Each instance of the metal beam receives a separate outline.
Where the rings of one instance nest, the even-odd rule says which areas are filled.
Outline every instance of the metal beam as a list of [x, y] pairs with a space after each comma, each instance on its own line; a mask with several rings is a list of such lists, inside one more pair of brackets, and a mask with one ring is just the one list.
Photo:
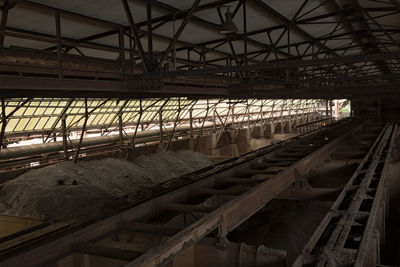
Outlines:
[[264, 9], [267, 13], [273, 16], [283, 22], [289, 27], [294, 29], [295, 31], [299, 33], [311, 42], [316, 44], [322, 47], [325, 51], [329, 52], [332, 56], [336, 57], [340, 56], [335, 53], [328, 47], [316, 41], [314, 37], [307, 32], [302, 29], [294, 23], [292, 22], [287, 18], [272, 8], [264, 2], [260, 0], [254, 0], [258, 5]]
[[162, 57], [158, 63], [156, 70], [156, 72], [159, 70], [163, 63], [166, 58], [171, 50], [175, 45], [176, 41], [177, 41], [188, 23], [192, 17], [192, 16], [199, 4], [201, 0], [196, 0], [193, 4], [189, 12], [186, 16], [175, 34], [173, 38], [170, 42], [168, 47], [164, 53]]
[[144, 68], [146, 72], [151, 70], [151, 67], [148, 62], [142, 46], [140, 38], [138, 29], [135, 24], [134, 21], [129, 5], [127, 0], [121, 0], [126, 16], [128, 20], [131, 31], [135, 40], [135, 43], [138, 49], [140, 57], [141, 57], [143, 64]]
[[148, 66], [150, 71], [153, 72], [154, 68], [154, 61], [153, 48], [152, 23], [152, 0], [146, 0], [146, 5], [147, 25], [147, 29], [148, 53]]
[[2, 14], [0, 24], [0, 48], [1, 50], [4, 46], [5, 32], [7, 24], [9, 7], [9, 0], [4, 0], [2, 8]]

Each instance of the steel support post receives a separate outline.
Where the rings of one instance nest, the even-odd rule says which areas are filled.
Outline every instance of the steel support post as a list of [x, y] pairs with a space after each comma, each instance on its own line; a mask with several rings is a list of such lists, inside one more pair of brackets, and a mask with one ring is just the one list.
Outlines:
[[27, 103], [30, 102], [31, 98], [28, 98], [26, 99], [20, 104], [10, 112], [7, 115], [6, 112], [6, 105], [5, 100], [3, 97], [1, 100], [2, 112], [1, 110], [2, 116], [1, 120], [2, 122], [2, 127], [0, 133], [0, 151], [2, 147], [6, 149], [6, 145], [4, 143], [5, 132], [8, 121], [8, 119], [12, 117], [15, 113]]
[[63, 76], [63, 72], [62, 67], [63, 65], [62, 60], [63, 62], [62, 55], [62, 45], [61, 26], [61, 22], [60, 13], [56, 11], [55, 16], [56, 33], [57, 45], [57, 65], [59, 69], [59, 78], [62, 78]]
[[[219, 130], [217, 137], [216, 144], [218, 144], [220, 139], [221, 138], [223, 134], [226, 129], [226, 127], [230, 113], [231, 111], [233, 115], [234, 109], [235, 104], [232, 104], [232, 106], [230, 105], [226, 116], [224, 120], [222, 122], [221, 118], [219, 118], [221, 122], [221, 128]], [[217, 115], [219, 116], [218, 112]], [[233, 126], [233, 121], [232, 124]], [[232, 118], [233, 120], [233, 117]]]
[[[175, 45], [176, 42], [179, 38], [181, 34], [185, 28], [192, 16], [194, 12], [199, 4], [201, 0], [196, 0], [193, 4], [189, 12], [184, 19], [181, 24], [174, 36], [170, 42], [169, 45], [166, 50], [162, 56], [162, 57], [158, 63], [156, 70], [157, 71], [159, 70], [162, 65], [164, 61], [167, 57], [170, 52]], [[188, 58], [190, 53], [188, 49]], [[147, 0], [148, 2], [150, 1], [148, 0]]]
[[120, 69], [123, 74], [123, 76], [125, 75], [126, 68], [125, 65], [125, 52], [124, 35], [124, 29], [122, 28], [120, 28], [118, 33], [119, 39], [119, 53], [120, 65]]
[[86, 97], [84, 101], [85, 103], [85, 116], [84, 122], [82, 128], [80, 139], [78, 145], [78, 147], [76, 148], [73, 162], [76, 163], [77, 163], [78, 158], [82, 143], [83, 138], [86, 131], [86, 128], [89, 114], [88, 112], [87, 99]]
[[153, 48], [153, 44], [152, 25], [152, 0], [146, 0], [146, 6], [147, 26], [147, 31], [148, 51], [148, 60], [151, 73], [154, 69], [154, 63]]
[[134, 149], [135, 145], [135, 141], [137, 133], [139, 126], [140, 125], [142, 126], [141, 130], [143, 131], [144, 130], [143, 128], [143, 124], [141, 124], [141, 119], [143, 114], [142, 99], [140, 99], [139, 102], [140, 109], [139, 113], [139, 117], [136, 125], [135, 130], [132, 141], [132, 146]]
[[250, 123], [251, 125], [250, 118], [250, 107], [248, 99], [247, 101], [247, 110], [248, 124], [248, 128], [250, 128]]
[[121, 0], [127, 18], [129, 23], [129, 25], [135, 41], [135, 46], [137, 46], [139, 53], [143, 63], [143, 66], [146, 72], [150, 70], [150, 68], [145, 54], [142, 46], [140, 38], [138, 29], [135, 24], [134, 21], [129, 5], [127, 0]]
[[63, 149], [65, 158], [67, 161], [69, 157], [68, 152], [68, 148], [67, 131], [66, 122], [67, 116], [65, 115], [63, 115], [61, 119], [62, 131]]
[[160, 143], [162, 147], [163, 145], [163, 124], [162, 109], [160, 109], [159, 114], [159, 123], [160, 139]]
[[207, 68], [206, 67], [207, 62], [206, 59], [206, 50], [205, 46], [203, 46], [201, 52], [202, 50], [202, 57], [203, 61], [202, 59], [203, 63], [203, 69]]
[[[248, 47], [247, 32], [247, 19], [246, 4], [246, 0], [242, 0], [243, 17], [243, 21], [244, 39], [244, 62], [247, 67], [248, 63], [248, 54], [247, 56], [248, 51]], [[246, 80], [247, 78], [247, 72], [246, 74]]]
[[1, 50], [4, 46], [5, 34], [7, 24], [9, 7], [9, 0], [5, 0], [4, 2], [3, 0], [2, 14], [0, 24], [0, 48]]
[[0, 152], [4, 146], [4, 141], [5, 133], [7, 122], [6, 110], [6, 106], [4, 98], [2, 98], [1, 100], [2, 116], [2, 120], [1, 118], [2, 125], [0, 135]]
[[122, 113], [120, 113], [118, 114], [118, 118], [119, 134], [119, 143], [121, 147], [123, 144], [124, 139], [123, 136], [123, 126]]
[[190, 109], [189, 112], [189, 128], [190, 128], [189, 132], [190, 134], [190, 138], [194, 137], [193, 136], [193, 109]]
[[[207, 104], [206, 113], [204, 117], [204, 119], [200, 128], [200, 134], [197, 136], [196, 141], [194, 146], [193, 151], [196, 151], [199, 140], [202, 135], [202, 132], [205, 122], [207, 119], [209, 112], [210, 108], [209, 105], [209, 101], [207, 98]], [[215, 118], [215, 114], [216, 110], [215, 109], [216, 105], [215, 103], [214, 110], [214, 120]], [[214, 129], [215, 127], [215, 119], [214, 121]]]
[[353, 117], [353, 110], [351, 100], [349, 100], [350, 102], [350, 117]]
[[328, 117], [328, 110], [329, 102], [330, 101], [326, 100], [326, 107], [325, 116]]
[[191, 70], [192, 69], [191, 64], [191, 60], [190, 53], [191, 49], [189, 47], [187, 50], [187, 56], [188, 66], [188, 70]]
[[334, 101], [335, 105], [335, 118], [338, 119], [339, 117], [339, 100], [336, 100]]
[[133, 73], [134, 69], [135, 59], [134, 60], [135, 48], [135, 44], [133, 44], [132, 37], [132, 31], [129, 27], [128, 35], [129, 39], [129, 72], [132, 73]]
[[216, 128], [216, 106], [214, 106], [213, 111], [213, 129], [215, 132]]
[[63, 110], [54, 122], [51, 128], [51, 131], [47, 136], [44, 141], [45, 144], [50, 137], [52, 133], [55, 134], [55, 131], [58, 124], [62, 118], [66, 113], [68, 109], [74, 100], [74, 98], [70, 98], [66, 106], [63, 109]]
[[229, 115], [229, 110], [231, 110], [231, 111], [232, 115], [231, 113], [232, 121], [232, 126], [234, 126], [235, 121], [235, 117], [234, 106], [233, 105], [229, 107], [228, 113]]
[[175, 130], [179, 120], [181, 112], [181, 109], [180, 98], [178, 98], [178, 109], [176, 118], [174, 124], [173, 128], [169, 137], [168, 141], [166, 145], [165, 150], [168, 150], [174, 134], [175, 132]]

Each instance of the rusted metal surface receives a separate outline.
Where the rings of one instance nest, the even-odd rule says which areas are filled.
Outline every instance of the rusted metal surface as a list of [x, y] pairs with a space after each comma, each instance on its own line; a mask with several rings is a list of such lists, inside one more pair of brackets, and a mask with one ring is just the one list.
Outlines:
[[[162, 227], [168, 218], [192, 213], [197, 219], [187, 226], [178, 230], [178, 232], [163, 242], [148, 249], [127, 266], [155, 266], [167, 263], [182, 251], [192, 246], [213, 231], [217, 230], [219, 238], [223, 245], [227, 233], [234, 229], [295, 181], [297, 176], [305, 172], [311, 167], [321, 162], [335, 150], [338, 144], [348, 136], [352, 131], [358, 129], [352, 122], [344, 122], [322, 131], [300, 137], [295, 140], [284, 142], [273, 148], [267, 147], [245, 155], [235, 161], [226, 163], [215, 168], [222, 170], [204, 178], [187, 184], [144, 202], [114, 216], [89, 226], [84, 229], [50, 242], [36, 246], [29, 250], [22, 250], [12, 256], [2, 255], [0, 266], [42, 266], [46, 264], [53, 263], [66, 256], [79, 251], [80, 246], [91, 242], [94, 247], [90, 247], [90, 251], [96, 250], [96, 242], [121, 230], [126, 223], [144, 223], [151, 227]], [[252, 163], [259, 162], [281, 163], [288, 160], [288, 166], [282, 166], [278, 173], [257, 178], [249, 172], [248, 177], [236, 176], [238, 170], [252, 171]], [[228, 189], [239, 186], [247, 190], [239, 195], [235, 192], [231, 195], [220, 195], [213, 190], [224, 188]], [[304, 150], [300, 153], [289, 153], [294, 149], [304, 147], [309, 148], [312, 143], [312, 150]], [[113, 255], [126, 255], [124, 251], [107, 251]], [[212, 189], [211, 192], [204, 192], [205, 189]], [[252, 183], [239, 183], [246, 180]]]
[[388, 182], [385, 178], [395, 141], [395, 137], [398, 130], [397, 125], [387, 124], [363, 160], [332, 206], [331, 210], [325, 217], [307, 244], [302, 253], [293, 264], [294, 267], [303, 266], [375, 266], [380, 263], [380, 246], [384, 243], [385, 229], [385, 220], [387, 209]]

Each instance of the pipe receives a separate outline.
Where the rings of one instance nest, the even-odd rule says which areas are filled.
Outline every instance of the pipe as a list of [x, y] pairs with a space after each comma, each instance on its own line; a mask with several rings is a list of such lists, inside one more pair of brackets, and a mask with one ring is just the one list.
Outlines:
[[[54, 142], [41, 144], [27, 145], [29, 146], [14, 147], [3, 150], [0, 153], [0, 160], [4, 160], [25, 157], [35, 155], [51, 153], [55, 153], [63, 150], [63, 142], [61, 141]], [[107, 136], [104, 136], [88, 138], [83, 139], [81, 146], [84, 147], [100, 145], [118, 143], [120, 138], [119, 135], [111, 135]], [[136, 137], [137, 139], [158, 136], [161, 132], [157, 129], [155, 130], [150, 130], [142, 132], [137, 132]], [[78, 146], [79, 142], [79, 139], [75, 140], [70, 140], [66, 148], [71, 149]], [[189, 131], [189, 127], [185, 126], [180, 126], [175, 129], [175, 133]], [[133, 137], [134, 133], [128, 133], [128, 135], [131, 139]], [[141, 143], [139, 139], [137, 143]]]

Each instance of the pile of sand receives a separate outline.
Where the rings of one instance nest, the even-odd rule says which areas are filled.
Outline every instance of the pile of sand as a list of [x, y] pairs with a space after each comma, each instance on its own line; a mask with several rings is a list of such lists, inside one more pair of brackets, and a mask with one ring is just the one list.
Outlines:
[[133, 162], [116, 158], [108, 158], [100, 160], [82, 161], [75, 164], [69, 161], [63, 162], [38, 169], [32, 170], [4, 184], [0, 189], [0, 213], [17, 216], [21, 216], [45, 220], [56, 219], [65, 221], [76, 220], [80, 221], [108, 216], [116, 212], [128, 202], [126, 198], [118, 198], [118, 196], [129, 194], [129, 201], [134, 201], [142, 195], [141, 189], [148, 187], [207, 166], [212, 163], [207, 157], [199, 153], [186, 150], [180, 151], [161, 151], [136, 158]]

